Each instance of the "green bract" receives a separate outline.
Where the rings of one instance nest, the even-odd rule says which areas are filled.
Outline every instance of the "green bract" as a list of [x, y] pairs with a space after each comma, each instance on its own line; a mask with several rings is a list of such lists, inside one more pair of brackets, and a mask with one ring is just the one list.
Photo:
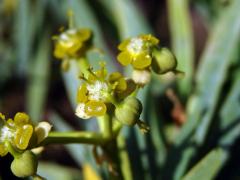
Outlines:
[[122, 42], [118, 47], [119, 50], [121, 51], [117, 58], [120, 63], [124, 66], [126, 66], [130, 64], [136, 69], [144, 69], [150, 66], [152, 61], [152, 52], [153, 48], [157, 46], [159, 42], [159, 40], [153, 36], [149, 34], [147, 35], [140, 35], [136, 37], [132, 38], [130, 38]]

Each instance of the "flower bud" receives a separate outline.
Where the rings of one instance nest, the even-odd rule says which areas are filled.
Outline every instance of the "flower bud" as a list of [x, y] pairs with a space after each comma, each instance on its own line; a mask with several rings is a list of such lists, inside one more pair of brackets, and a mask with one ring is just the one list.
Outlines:
[[154, 58], [153, 59], [151, 66], [154, 72], [158, 74], [162, 74], [166, 73], [170, 71], [175, 71], [177, 65], [177, 61], [175, 56], [174, 55], [169, 49], [165, 48], [161, 48], [160, 50], [155, 50], [153, 53]]
[[115, 115], [116, 119], [120, 121], [122, 124], [132, 126], [136, 124], [136, 123], [139, 119], [140, 115], [142, 111], [142, 105], [140, 101], [137, 98], [133, 97], [127, 97], [122, 103], [122, 104], [117, 107], [116, 107], [115, 111]]
[[19, 156], [20, 157], [15, 158], [11, 164], [11, 169], [14, 175], [18, 177], [22, 178], [35, 175], [37, 170], [37, 167], [38, 163], [36, 155], [34, 154], [29, 150], [28, 150]]

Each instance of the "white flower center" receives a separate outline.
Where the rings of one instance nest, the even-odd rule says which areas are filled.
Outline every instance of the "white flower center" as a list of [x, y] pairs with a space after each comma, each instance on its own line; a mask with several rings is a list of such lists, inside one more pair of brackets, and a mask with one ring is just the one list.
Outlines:
[[91, 84], [87, 85], [87, 89], [89, 93], [89, 96], [88, 96], [90, 100], [95, 100], [97, 101], [102, 100], [106, 100], [106, 96], [109, 90], [108, 86], [105, 82], [99, 81], [97, 81], [93, 84]]
[[143, 40], [140, 38], [132, 38], [128, 46], [127, 47], [128, 51], [130, 51], [132, 53], [140, 53], [142, 51], [143, 45]]
[[76, 109], [75, 114], [79, 117], [83, 119], [88, 119], [91, 117], [87, 115], [85, 109], [85, 104], [83, 103], [79, 103]]
[[12, 131], [6, 126], [3, 126], [0, 130], [0, 142], [2, 142], [6, 140], [6, 139], [10, 139], [13, 135]]

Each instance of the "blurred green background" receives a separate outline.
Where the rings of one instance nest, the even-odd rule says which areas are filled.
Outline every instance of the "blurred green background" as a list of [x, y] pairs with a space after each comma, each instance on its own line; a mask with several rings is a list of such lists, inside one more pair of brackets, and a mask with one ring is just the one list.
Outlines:
[[[226, 179], [240, 179], [240, 137], [240, 17], [240, 0], [234, 0], [146, 0], [51, 0], [0, 0], [0, 111], [9, 117], [13, 117], [16, 112], [23, 111], [29, 113], [33, 121], [47, 120], [54, 125], [54, 130], [96, 130], [97, 126], [94, 120], [90, 121], [84, 121], [77, 118], [74, 114], [76, 92], [79, 82], [77, 71], [73, 65], [68, 73], [62, 73], [60, 67], [60, 61], [54, 59], [52, 54], [53, 46], [52, 36], [58, 34], [61, 27], [68, 27], [67, 11], [71, 9], [74, 13], [75, 26], [80, 27], [87, 27], [92, 29], [94, 33], [94, 43], [107, 53], [101, 56], [96, 52], [90, 52], [88, 56], [93, 66], [97, 66], [99, 58], [106, 60], [110, 72], [117, 70], [129, 75], [129, 69], [122, 69], [116, 61], [117, 46], [123, 39], [145, 33], [151, 33], [160, 39], [161, 46], [166, 46], [173, 50], [178, 60], [178, 68], [186, 73], [182, 79], [171, 74], [160, 76], [154, 76], [150, 84], [144, 88], [139, 96], [143, 103], [144, 111], [142, 118], [149, 124], [151, 131], [146, 135], [142, 135], [138, 129], [124, 128], [123, 132], [128, 154], [121, 157], [127, 158], [133, 173], [124, 179], [164, 180], [179, 179], [195, 180]], [[101, 179], [108, 179], [107, 165], [97, 166], [93, 158], [91, 146], [81, 145], [54, 145], [46, 147], [40, 158], [39, 174], [52, 180], [90, 179], [85, 168], [90, 165], [92, 170], [96, 172]], [[0, 159], [0, 175], [3, 179], [16, 179], [9, 169], [12, 157], [9, 155]], [[89, 172], [93, 180], [93, 173]]]

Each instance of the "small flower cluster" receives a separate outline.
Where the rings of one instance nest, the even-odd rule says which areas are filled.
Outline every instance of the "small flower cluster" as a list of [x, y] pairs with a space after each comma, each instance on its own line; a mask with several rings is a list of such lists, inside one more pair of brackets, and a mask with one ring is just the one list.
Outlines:
[[121, 51], [117, 58], [120, 63], [125, 66], [130, 64], [132, 65], [134, 69], [143, 69], [147, 68], [151, 65], [152, 59], [152, 50], [158, 45], [159, 41], [158, 39], [153, 36], [149, 34], [147, 35], [140, 35], [136, 37], [127, 39], [121, 43], [117, 48]]
[[54, 36], [55, 43], [54, 54], [55, 57], [61, 60], [63, 60], [62, 65], [63, 69], [67, 71], [69, 64], [69, 60], [74, 59], [85, 56], [86, 52], [90, 48], [91, 44], [91, 39], [92, 35], [91, 30], [87, 29], [77, 29], [73, 28], [62, 32], [59, 36]]
[[[5, 156], [9, 151], [10, 153], [12, 149], [18, 152], [24, 151], [30, 147], [32, 148], [41, 142], [47, 135], [51, 128], [51, 127], [47, 122], [43, 122], [39, 123], [36, 127], [32, 124], [28, 115], [20, 112], [15, 115], [14, 119], [10, 118], [6, 120], [5, 116], [1, 113], [0, 114], [0, 156]], [[42, 133], [45, 132], [44, 134]]]
[[79, 117], [83, 119], [89, 119], [90, 117], [97, 116], [102, 116], [106, 113], [107, 109], [107, 104], [110, 103], [114, 104], [115, 102], [116, 97], [118, 97], [125, 92], [128, 88], [128, 84], [122, 74], [118, 72], [114, 72], [109, 75], [108, 77], [107, 72], [107, 71], [104, 64], [102, 62], [101, 66], [102, 66], [100, 70], [94, 71], [91, 69], [89, 69], [89, 73], [87, 78], [83, 76], [81, 77], [85, 82], [79, 87], [77, 95], [77, 99], [78, 105], [76, 109], [76, 115]]
[[169, 49], [165, 48], [158, 48], [159, 40], [155, 37], [149, 34], [145, 35], [142, 35], [124, 40], [117, 48], [121, 51], [117, 57], [118, 61], [124, 66], [131, 64], [133, 68], [132, 78], [137, 85], [143, 86], [149, 83], [151, 78], [151, 70], [158, 74], [163, 74], [171, 71], [174, 72], [181, 72], [176, 70], [177, 62], [175, 57]]

